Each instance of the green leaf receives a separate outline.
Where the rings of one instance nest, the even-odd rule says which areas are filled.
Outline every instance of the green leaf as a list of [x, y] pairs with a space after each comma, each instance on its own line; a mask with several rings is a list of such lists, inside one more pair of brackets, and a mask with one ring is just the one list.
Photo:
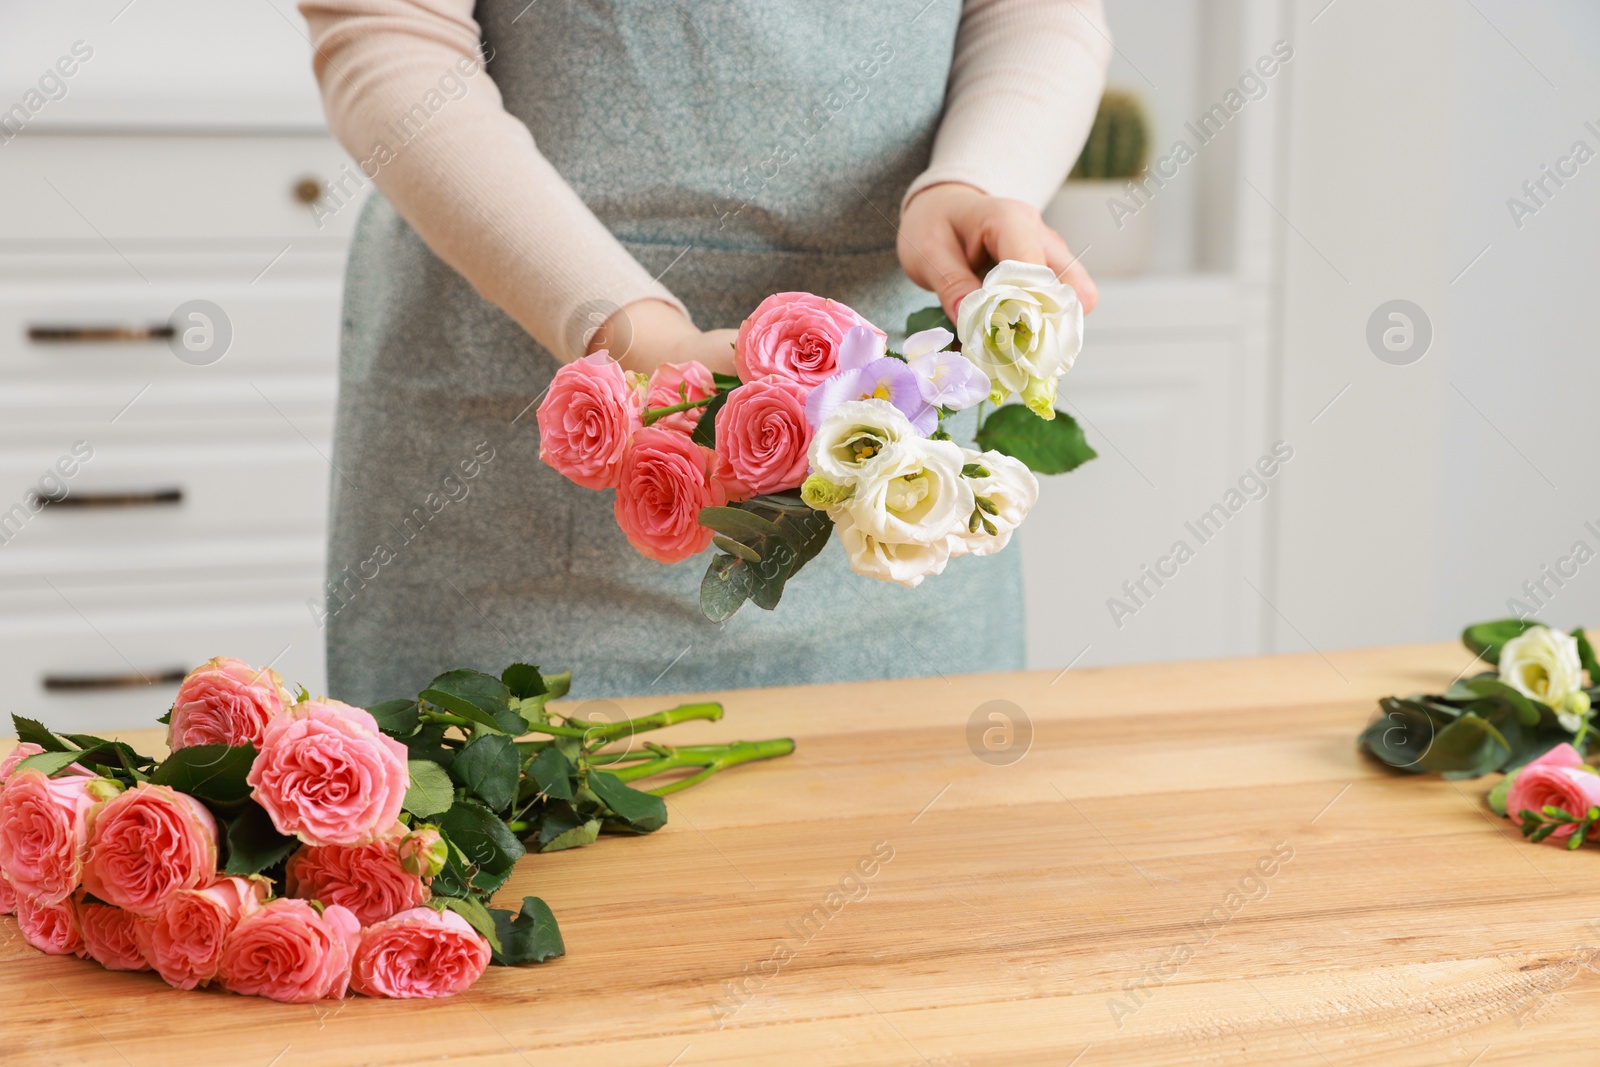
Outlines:
[[462, 917], [478, 932], [485, 937], [494, 953], [500, 953], [503, 943], [498, 932], [496, 923], [489, 910], [484, 904], [474, 897], [447, 896], [436, 898], [434, 902], [454, 912]]
[[541, 853], [551, 852], [589, 845], [596, 841], [602, 827], [602, 819], [592, 818], [584, 822], [560, 832], [539, 847]]
[[1465, 688], [1484, 697], [1494, 698], [1515, 709], [1519, 721], [1525, 726], [1533, 726], [1543, 721], [1553, 721], [1554, 711], [1540, 702], [1532, 700], [1511, 686], [1486, 673], [1465, 682]]
[[420, 694], [420, 698], [488, 729], [515, 735], [524, 732], [525, 724], [520, 716], [510, 708], [511, 692], [499, 678], [473, 670], [456, 670], [440, 675]]
[[503, 734], [484, 734], [466, 745], [459, 753], [449, 769], [449, 775], [474, 793], [492, 810], [502, 811], [509, 807], [515, 799], [520, 776], [521, 757], [516, 744]]
[[754, 579], [747, 563], [735, 556], [719, 553], [710, 561], [700, 586], [700, 604], [702, 613], [710, 622], [719, 623], [732, 617], [750, 596], [754, 589]]
[[583, 827], [588, 820], [588, 816], [580, 815], [569, 801], [553, 801], [543, 806], [538, 816], [534, 833], [530, 835], [538, 852], [552, 851], [587, 842], [568, 839], [571, 843], [556, 845], [557, 841], [574, 830]]
[[542, 750], [529, 765], [526, 775], [534, 784], [538, 792], [550, 799], [570, 801], [573, 796], [571, 785], [571, 777], [574, 772], [573, 764], [554, 746]]
[[1427, 751], [1440, 727], [1426, 707], [1399, 698], [1387, 697], [1380, 701], [1381, 714], [1360, 734], [1359, 743], [1361, 748], [1392, 767], [1414, 773], [1421, 773], [1420, 760]]
[[63, 752], [46, 752], [30, 755], [19, 762], [13, 769], [12, 774], [24, 770], [36, 770], [48, 777], [52, 777], [78, 761], [80, 753], [75, 751], [65, 751]]
[[436, 763], [442, 767], [448, 767], [455, 757], [457, 750], [446, 744], [447, 727], [441, 724], [426, 724], [416, 734], [399, 739], [407, 747], [410, 760], [426, 760]]
[[1532, 620], [1509, 618], [1474, 624], [1465, 628], [1462, 634], [1463, 645], [1487, 662], [1497, 664], [1501, 649], [1504, 644], [1529, 629], [1542, 624]]
[[697, 520], [699, 524], [756, 549], [759, 557], [761, 546], [766, 543], [784, 539], [782, 530], [773, 522], [737, 506], [717, 506], [701, 508]]
[[539, 898], [530, 896], [524, 898], [520, 913], [516, 916], [504, 909], [492, 909], [501, 947], [494, 955], [494, 962], [503, 965], [517, 965], [530, 962], [541, 963], [565, 954], [565, 947], [555, 918], [549, 907]]
[[740, 378], [736, 375], [732, 375], [719, 372], [713, 372], [713, 386], [719, 392], [725, 392], [737, 387], [742, 383]]
[[246, 744], [241, 746], [201, 745], [184, 747], [172, 753], [157, 767], [151, 777], [153, 784], [170, 786], [179, 791], [217, 804], [230, 804], [249, 798], [251, 791], [246, 779], [256, 755], [254, 745]]
[[761, 556], [757, 551], [742, 543], [720, 534], [715, 534], [712, 538], [712, 544], [721, 551], [741, 559], [748, 563], [761, 563]]
[[707, 448], [715, 448], [715, 431], [716, 415], [726, 403], [734, 389], [730, 389], [720, 392], [704, 406], [690, 436], [692, 441]]
[[1491, 723], [1473, 714], [1467, 714], [1439, 730], [1432, 744], [1419, 760], [1419, 765], [1426, 770], [1444, 772], [1461, 772], [1462, 777], [1475, 777], [1501, 768], [1511, 756], [1512, 750], [1505, 738]]
[[650, 833], [664, 825], [668, 817], [663, 797], [633, 789], [613, 774], [591, 769], [587, 777], [587, 785], [619, 819], [638, 832]]
[[955, 324], [951, 322], [941, 306], [934, 306], [910, 313], [906, 321], [906, 335], [910, 335], [934, 328], [943, 328], [955, 335], [956, 329]]
[[444, 835], [478, 867], [492, 873], [508, 871], [526, 851], [522, 843], [499, 816], [479, 802], [471, 798], [462, 798], [434, 821]]
[[39, 746], [46, 751], [68, 751], [69, 746], [39, 722], [35, 720], [12, 714], [12, 719], [16, 736], [19, 743], [31, 743]]
[[1087, 443], [1082, 430], [1070, 415], [1057, 411], [1054, 419], [1041, 419], [1022, 404], [1007, 404], [997, 409], [986, 418], [976, 434], [976, 441], [980, 449], [997, 451], [1020, 460], [1033, 471], [1043, 474], [1065, 473], [1096, 457], [1097, 453]]
[[378, 703], [366, 709], [374, 718], [383, 732], [393, 737], [402, 739], [410, 736], [416, 732], [420, 723], [419, 705], [416, 700], [397, 699]]
[[413, 760], [408, 761], [410, 784], [403, 801], [403, 809], [420, 818], [427, 818], [448, 811], [454, 803], [454, 785], [448, 772], [438, 764], [429, 760]]
[[252, 801], [246, 805], [242, 812], [228, 823], [226, 833], [228, 858], [223, 874], [245, 876], [260, 873], [285, 859], [300, 843], [295, 837], [282, 834], [277, 830], [266, 810]]
[[1492, 811], [1496, 814], [1503, 817], [1507, 816], [1507, 803], [1510, 790], [1519, 771], [1514, 770], [1507, 773], [1490, 791], [1487, 797], [1487, 802]]
[[509, 666], [502, 672], [501, 680], [512, 696], [518, 699], [528, 699], [546, 694], [547, 690], [543, 677], [538, 667], [521, 663], [516, 663]]
[[1571, 631], [1571, 635], [1577, 643], [1581, 664], [1588, 673], [1591, 685], [1600, 685], [1600, 661], [1597, 661], [1595, 650], [1589, 641], [1583, 628], [1581, 626]]

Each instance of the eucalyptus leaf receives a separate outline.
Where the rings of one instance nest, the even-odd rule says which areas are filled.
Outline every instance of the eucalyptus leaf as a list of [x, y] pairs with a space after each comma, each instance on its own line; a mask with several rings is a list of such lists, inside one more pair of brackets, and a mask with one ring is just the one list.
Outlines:
[[985, 418], [976, 435], [976, 442], [981, 450], [993, 450], [1020, 460], [1032, 471], [1042, 474], [1066, 473], [1097, 456], [1075, 420], [1064, 412], [1056, 411], [1054, 419], [1042, 419], [1020, 403], [1001, 406]]
[[455, 798], [453, 781], [445, 768], [429, 760], [413, 760], [408, 761], [410, 782], [402, 806], [404, 810], [419, 818], [428, 818], [447, 811], [452, 807]]
[[1473, 714], [1467, 714], [1439, 730], [1432, 744], [1419, 760], [1419, 765], [1426, 770], [1444, 772], [1463, 772], [1462, 777], [1475, 777], [1501, 768], [1512, 755], [1511, 747], [1502, 734], [1491, 723]]
[[719, 623], [732, 617], [749, 598], [755, 587], [754, 578], [747, 562], [732, 555], [717, 553], [709, 563], [700, 585], [700, 604], [702, 613], [710, 622]]

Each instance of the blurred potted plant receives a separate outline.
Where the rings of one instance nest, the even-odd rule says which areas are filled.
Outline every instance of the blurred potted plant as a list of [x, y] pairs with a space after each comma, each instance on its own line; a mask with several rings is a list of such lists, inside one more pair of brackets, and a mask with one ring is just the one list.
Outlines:
[[1092, 248], [1084, 263], [1094, 274], [1104, 276], [1140, 274], [1148, 265], [1154, 240], [1153, 204], [1143, 189], [1136, 188], [1131, 196], [1128, 184], [1142, 182], [1148, 157], [1149, 133], [1143, 105], [1135, 94], [1113, 89], [1104, 93], [1088, 139], [1066, 183], [1044, 210], [1044, 220], [1063, 236], [1076, 256]]

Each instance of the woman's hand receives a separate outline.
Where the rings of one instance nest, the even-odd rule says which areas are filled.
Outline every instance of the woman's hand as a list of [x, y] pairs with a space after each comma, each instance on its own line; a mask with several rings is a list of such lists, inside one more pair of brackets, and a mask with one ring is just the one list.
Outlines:
[[1077, 261], [1061, 237], [1043, 222], [1038, 211], [1021, 202], [990, 196], [971, 186], [958, 183], [939, 183], [919, 191], [904, 208], [897, 244], [900, 263], [911, 280], [936, 294], [947, 315], [955, 322], [961, 299], [981, 286], [979, 273], [1000, 260], [1009, 259], [1048, 265], [1059, 278], [1075, 290], [1086, 313], [1097, 304], [1097, 288], [1083, 266]]
[[701, 331], [673, 305], [655, 298], [632, 302], [611, 315], [592, 337], [586, 350], [589, 354], [604, 348], [625, 368], [648, 375], [663, 363], [699, 362], [714, 372], [734, 374], [733, 344], [738, 332], [732, 329]]

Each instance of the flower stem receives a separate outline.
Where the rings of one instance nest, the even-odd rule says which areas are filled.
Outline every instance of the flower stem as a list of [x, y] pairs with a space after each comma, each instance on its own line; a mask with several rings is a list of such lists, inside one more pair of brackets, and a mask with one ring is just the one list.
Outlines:
[[582, 735], [597, 748], [616, 740], [639, 733], [668, 727], [678, 723], [696, 720], [715, 721], [721, 718], [723, 711], [722, 704], [713, 702], [702, 702], [682, 705], [633, 719], [612, 723], [588, 723], [581, 720], [568, 720], [582, 727]]
[[780, 757], [792, 753], [795, 746], [792, 739], [781, 738], [755, 742], [737, 742], [721, 745], [686, 746], [674, 749], [660, 746], [665, 754], [658, 754], [656, 758], [612, 771], [621, 780], [629, 782], [684, 768], [700, 768], [696, 773], [648, 791], [661, 796], [682, 790], [703, 781], [721, 770], [744, 763]]
[[705, 406], [714, 398], [716, 394], [695, 400], [690, 400], [671, 406], [660, 408], [647, 409], [642, 412], [642, 421], [644, 426], [649, 426], [660, 419], [676, 413], [682, 412]]

